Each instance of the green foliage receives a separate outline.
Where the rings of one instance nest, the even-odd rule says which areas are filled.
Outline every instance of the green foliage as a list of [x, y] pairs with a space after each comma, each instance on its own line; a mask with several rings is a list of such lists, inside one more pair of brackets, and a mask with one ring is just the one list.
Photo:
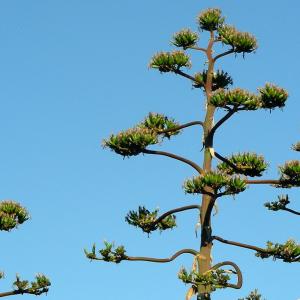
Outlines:
[[217, 289], [224, 288], [228, 285], [227, 284], [230, 279], [230, 277], [226, 271], [221, 269], [214, 270], [210, 270], [204, 274], [200, 274], [195, 271], [191, 271], [189, 274], [185, 268], [181, 268], [178, 274], [178, 278], [187, 284], [193, 284], [194, 288], [200, 285], [206, 286], [205, 287], [209, 286], [212, 291], [214, 291]]
[[164, 137], [169, 138], [173, 135], [177, 135], [181, 132], [178, 130], [174, 130], [175, 128], [179, 126], [179, 125], [173, 118], [169, 118], [166, 116], [162, 114], [154, 113], [149, 113], [149, 114], [142, 123], [137, 126], [140, 128], [144, 128], [148, 129], [152, 131], [156, 134], [160, 134]]
[[186, 49], [193, 46], [197, 43], [198, 39], [198, 34], [194, 32], [193, 32], [189, 29], [184, 29], [174, 34], [172, 42], [172, 44], [176, 46], [177, 47], [181, 47], [184, 49]]
[[124, 247], [125, 246], [122, 246], [114, 247], [114, 244], [106, 241], [104, 241], [105, 248], [101, 249], [98, 251], [101, 256], [99, 259], [97, 256], [96, 251], [96, 247], [95, 243], [92, 247], [92, 248], [91, 252], [89, 252], [85, 249], [84, 251], [87, 258], [92, 260], [95, 259], [102, 260], [108, 262], [120, 263], [121, 261], [126, 259], [126, 254], [125, 256], [126, 251]]
[[7, 231], [9, 231], [14, 228], [23, 223], [27, 220], [29, 219], [29, 215], [26, 209], [22, 207], [19, 203], [12, 201], [4, 201], [0, 202], [0, 230]]
[[144, 232], [148, 233], [148, 234], [157, 229], [161, 231], [168, 229], [173, 229], [171, 228], [176, 227], [176, 218], [174, 215], [170, 215], [166, 217], [162, 220], [156, 224], [154, 225], [155, 220], [156, 222], [158, 212], [159, 210], [157, 209], [152, 212], [151, 212], [144, 207], [140, 206], [139, 205], [138, 211], [132, 211], [134, 210], [129, 211], [129, 212], [125, 218], [126, 222], [131, 225], [141, 228]]
[[237, 300], [262, 300], [261, 295], [258, 291], [258, 290], [255, 289], [255, 290], [250, 293], [249, 296], [248, 296], [245, 298], [240, 298]]
[[[218, 89], [224, 89], [233, 84], [232, 78], [230, 77], [228, 73], [223, 71], [224, 70], [217, 70], [219, 71], [213, 73], [212, 82], [212, 91], [214, 91]], [[205, 87], [206, 82], [207, 78], [207, 70], [204, 71], [200, 73], [196, 73], [194, 77], [196, 81], [193, 85], [196, 88], [200, 88], [204, 89]]]
[[197, 19], [199, 26], [199, 27], [201, 30], [212, 31], [216, 30], [222, 25], [224, 21], [224, 17], [222, 17], [222, 13], [220, 9], [212, 8], [205, 10], [199, 14], [198, 18]]
[[178, 70], [182, 67], [185, 67], [190, 68], [191, 64], [189, 56], [187, 55], [182, 51], [174, 51], [172, 52], [160, 52], [153, 56], [149, 64], [150, 68], [154, 68], [157, 69], [161, 72], [174, 72]]
[[241, 32], [237, 30], [234, 26], [226, 25], [224, 25], [218, 28], [219, 38], [222, 42], [223, 43], [231, 46], [234, 52], [239, 53], [249, 53], [254, 51], [258, 48], [257, 42], [255, 37], [249, 33], [245, 32]]
[[285, 244], [281, 244], [277, 243], [275, 244], [271, 242], [267, 242], [267, 247], [264, 252], [258, 252], [255, 254], [257, 257], [261, 257], [262, 259], [266, 258], [273, 257], [274, 260], [278, 259], [282, 259], [285, 262], [300, 262], [300, 245], [295, 242], [296, 241], [289, 239]]
[[247, 152], [245, 153], [239, 153], [226, 158], [240, 170], [238, 171], [234, 169], [226, 163], [224, 162], [220, 163], [217, 167], [219, 171], [223, 172], [229, 175], [232, 175], [236, 173], [241, 174], [248, 176], [254, 177], [257, 176], [262, 176], [262, 174], [266, 169], [268, 165], [265, 161], [263, 157], [254, 153]]
[[246, 188], [246, 181], [238, 177], [231, 177], [225, 174], [218, 172], [210, 172], [203, 175], [201, 175], [185, 181], [183, 186], [186, 193], [196, 194], [199, 193], [205, 194], [209, 193], [208, 188], [212, 190], [214, 194], [218, 197], [224, 195], [230, 195], [237, 194], [244, 191]]
[[290, 160], [292, 161], [287, 161], [284, 165], [279, 167], [280, 173], [281, 171], [280, 183], [279, 187], [284, 187], [288, 188], [294, 186], [300, 186], [300, 161], [296, 160]]
[[235, 89], [227, 91], [223, 89], [216, 90], [212, 95], [211, 100], [210, 98], [210, 103], [215, 106], [227, 109], [232, 109], [232, 108], [240, 110], [256, 110], [260, 108], [260, 100], [258, 96], [245, 90], [238, 88]]
[[270, 202], [265, 203], [264, 206], [270, 210], [275, 211], [281, 210], [286, 208], [286, 204], [287, 205], [290, 203], [288, 195], [280, 195], [282, 196], [278, 196], [278, 201]]
[[17, 274], [16, 279], [16, 280], [13, 284], [13, 286], [16, 291], [20, 291], [22, 293], [26, 293], [30, 294], [39, 295], [43, 293], [47, 293], [51, 284], [50, 280], [44, 275], [43, 274], [39, 274], [35, 277], [35, 281], [30, 282], [27, 280], [21, 280], [19, 276]]
[[108, 139], [103, 141], [103, 146], [109, 148], [118, 154], [125, 156], [134, 156], [140, 154], [147, 146], [159, 143], [157, 136], [153, 131], [146, 128], [141, 128], [137, 127], [137, 128], [130, 129], [126, 131], [121, 132], [115, 135], [113, 133]]
[[292, 149], [296, 151], [300, 152], [300, 142], [295, 143], [297, 144], [292, 145]]
[[286, 90], [277, 86], [273, 84], [266, 84], [264, 87], [259, 89], [259, 91], [261, 95], [260, 99], [261, 101], [261, 107], [264, 108], [269, 109], [273, 109], [277, 107], [280, 108], [285, 106], [285, 103], [288, 97], [288, 94]]

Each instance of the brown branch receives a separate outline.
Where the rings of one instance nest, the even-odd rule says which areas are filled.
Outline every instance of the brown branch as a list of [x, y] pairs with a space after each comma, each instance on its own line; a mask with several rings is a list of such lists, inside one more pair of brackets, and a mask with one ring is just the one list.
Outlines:
[[15, 290], [7, 292], [0, 293], [0, 297], [4, 297], [16, 295], [21, 294], [25, 294], [42, 295], [40, 294], [48, 292], [48, 289], [46, 288], [44, 288], [39, 291], [30, 291], [30, 289], [20, 290]]
[[234, 49], [231, 49], [227, 51], [215, 56], [213, 60], [214, 60], [214, 62], [218, 59], [224, 56], [228, 55], [232, 53], [234, 53]]
[[185, 158], [182, 157], [174, 154], [172, 153], [161, 151], [152, 150], [144, 149], [142, 152], [142, 153], [158, 155], [166, 156], [177, 160], [185, 163], [189, 165], [195, 169], [200, 174], [204, 174], [204, 172], [202, 168], [194, 162]]
[[201, 121], [194, 121], [181, 125], [180, 126], [169, 129], [158, 131], [159, 134], [167, 133], [176, 131], [192, 126], [197, 125], [201, 125], [203, 128], [203, 122]]
[[197, 82], [197, 81], [194, 77], [190, 75], [185, 73], [182, 71], [178, 69], [173, 70], [174, 73], [182, 76], [195, 82]]
[[279, 180], [270, 180], [266, 179], [268, 180], [245, 180], [247, 184], [269, 184], [274, 185], [283, 183]]
[[256, 251], [262, 253], [268, 253], [267, 249], [266, 251], [265, 249], [250, 245], [237, 242], [223, 239], [223, 238], [216, 236], [212, 236], [212, 240], [216, 240], [222, 243], [223, 243], [240, 247], [245, 248]]
[[238, 280], [236, 284], [227, 283], [226, 286], [226, 287], [230, 287], [236, 289], [240, 289], [242, 287], [243, 281], [242, 273], [239, 267], [233, 262], [229, 261], [225, 261], [220, 263], [219, 263], [213, 266], [211, 269], [214, 270], [218, 269], [223, 266], [231, 265], [235, 270], [235, 272], [238, 278]]
[[188, 49], [191, 49], [205, 52], [206, 54], [207, 50], [207, 49], [200, 47], [194, 46], [190, 46], [192, 47], [188, 47]]
[[241, 170], [234, 164], [229, 160], [226, 158], [222, 156], [218, 153], [215, 151], [214, 150], [214, 155], [220, 160], [227, 164], [238, 173], [240, 173], [243, 171]]
[[156, 225], [166, 217], [174, 213], [175, 213], [188, 210], [195, 209], [201, 209], [201, 206], [197, 205], [188, 205], [190, 206], [185, 206], [173, 209], [168, 211], [163, 214], [150, 225], [154, 227]]

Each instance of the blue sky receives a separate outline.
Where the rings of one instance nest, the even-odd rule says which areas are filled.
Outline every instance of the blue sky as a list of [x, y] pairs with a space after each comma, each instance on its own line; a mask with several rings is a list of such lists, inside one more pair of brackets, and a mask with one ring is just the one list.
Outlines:
[[[87, 261], [82, 250], [96, 242], [100, 247], [104, 239], [125, 245], [129, 255], [138, 256], [168, 257], [180, 248], [199, 248], [199, 241], [195, 238], [194, 229], [197, 217], [194, 211], [178, 215], [178, 228], [169, 232], [151, 234], [150, 238], [125, 223], [123, 218], [129, 210], [145, 204], [150, 210], [159, 207], [163, 211], [176, 207], [199, 202], [199, 197], [185, 196], [181, 187], [184, 180], [194, 175], [194, 169], [166, 158], [142, 156], [124, 160], [113, 153], [101, 148], [101, 140], [113, 133], [133, 126], [145, 117], [149, 111], [163, 113], [183, 123], [204, 118], [203, 95], [186, 80], [171, 74], [162, 75], [147, 68], [151, 56], [158, 51], [171, 49], [170, 40], [173, 34], [183, 28], [197, 29], [195, 20], [198, 13], [208, 7], [220, 7], [230, 24], [235, 24], [240, 30], [252, 32], [258, 39], [259, 47], [255, 55], [225, 57], [217, 66], [232, 74], [234, 85], [253, 90], [271, 81], [288, 89], [290, 96], [286, 109], [270, 113], [266, 111], [240, 113], [227, 122], [216, 136], [215, 147], [224, 155], [247, 150], [264, 154], [271, 167], [264, 178], [277, 178], [277, 166], [290, 159], [299, 159], [299, 154], [290, 150], [291, 144], [300, 140], [299, 99], [299, 67], [300, 37], [298, 33], [299, 5], [294, 1], [200, 1], [156, 0], [150, 1], [122, 0], [6, 1], [0, 2], [0, 97], [1, 101], [0, 120], [1, 151], [0, 160], [1, 199], [13, 199], [23, 204], [31, 213], [31, 220], [10, 233], [1, 232], [1, 268], [7, 275], [1, 282], [1, 291], [9, 290], [16, 273], [31, 280], [38, 271], [47, 274], [51, 279], [53, 285], [45, 300], [64, 299], [114, 300], [119, 299], [184, 299], [187, 288], [176, 277], [181, 266], [190, 267], [192, 257], [182, 257], [170, 264], [158, 264], [127, 262], [116, 265]], [[261, 246], [268, 240], [282, 242], [292, 237], [299, 240], [299, 219], [284, 212], [272, 213], [263, 208], [263, 202], [275, 200], [278, 194], [286, 192], [269, 187], [252, 187], [234, 199], [227, 197], [219, 201], [219, 213], [213, 219], [214, 233], [225, 238]], [[244, 287], [240, 290], [224, 290], [214, 294], [213, 300], [232, 300], [247, 295], [249, 291], [257, 287], [268, 300], [282, 299], [293, 300], [300, 298], [299, 279], [299, 266], [270, 260], [261, 261], [250, 251], [216, 243], [213, 255], [215, 263], [225, 260], [234, 260], [244, 272]], [[163, 143], [161, 149], [179, 154], [201, 163], [201, 130], [192, 127], [170, 142]], [[206, 60], [198, 53], [192, 53], [193, 71], [202, 69]], [[300, 209], [297, 189], [289, 191], [293, 208]], [[201, 33], [200, 43], [206, 40], [205, 33]], [[23, 299], [33, 298], [24, 294]]]

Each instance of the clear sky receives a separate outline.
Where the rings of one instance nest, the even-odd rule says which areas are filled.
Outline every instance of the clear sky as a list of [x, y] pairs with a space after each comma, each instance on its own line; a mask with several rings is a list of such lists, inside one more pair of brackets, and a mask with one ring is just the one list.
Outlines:
[[[186, 255], [169, 264], [126, 262], [116, 265], [87, 261], [82, 250], [96, 242], [100, 247], [105, 239], [125, 246], [129, 255], [138, 256], [168, 257], [181, 248], [198, 248], [200, 244], [193, 231], [198, 216], [192, 211], [178, 215], [178, 227], [170, 232], [154, 233], [150, 237], [124, 223], [126, 213], [142, 204], [151, 209], [158, 207], [163, 211], [176, 207], [200, 202], [199, 197], [183, 195], [182, 182], [195, 174], [193, 169], [169, 158], [142, 156], [124, 160], [110, 151], [101, 149], [101, 140], [112, 133], [131, 127], [143, 119], [149, 111], [164, 113], [182, 123], [204, 118], [203, 92], [191, 88], [191, 82], [171, 74], [162, 75], [147, 68], [151, 56], [158, 51], [171, 49], [170, 40], [174, 32], [189, 27], [196, 31], [196, 15], [207, 7], [220, 7], [230, 24], [235, 24], [240, 30], [252, 32], [258, 38], [259, 48], [253, 55], [225, 57], [218, 66], [233, 75], [234, 85], [253, 90], [269, 81], [289, 89], [290, 96], [287, 107], [283, 110], [240, 113], [225, 124], [216, 137], [215, 148], [224, 155], [242, 151], [254, 151], [265, 156], [271, 167], [264, 178], [278, 178], [277, 167], [289, 159], [299, 159], [299, 154], [290, 150], [291, 145], [300, 139], [299, 100], [299, 58], [300, 46], [299, 23], [299, 2], [290, 0], [282, 1], [153, 0], [149, 1], [125, 0], [59, 0], [2, 0], [0, 4], [0, 134], [1, 138], [0, 173], [1, 199], [13, 199], [23, 204], [31, 213], [31, 220], [10, 233], [1, 232], [1, 268], [7, 275], [1, 282], [1, 291], [9, 290], [16, 273], [31, 280], [38, 271], [51, 277], [52, 286], [48, 295], [40, 298], [50, 300], [84, 300], [183, 299], [188, 288], [177, 279], [177, 273], [181, 266], [190, 267], [192, 258]], [[269, 212], [263, 206], [263, 202], [276, 200], [277, 195], [287, 192], [269, 187], [252, 187], [234, 199], [227, 197], [219, 201], [219, 212], [213, 219], [214, 233], [222, 237], [263, 247], [267, 240], [283, 242], [292, 237], [299, 241], [299, 217], [283, 212]], [[244, 287], [240, 290], [223, 290], [214, 294], [213, 300], [233, 300], [246, 295], [256, 287], [269, 300], [295, 300], [300, 298], [299, 265], [255, 258], [253, 251], [220, 244], [215, 242], [213, 257], [215, 263], [225, 260], [234, 260], [244, 273]], [[176, 153], [201, 163], [201, 132], [199, 128], [191, 128], [172, 140], [161, 145], [161, 149]], [[205, 61], [200, 53], [192, 53], [193, 70], [202, 70]], [[293, 208], [300, 209], [298, 190], [289, 191]], [[200, 43], [206, 41], [206, 33], [201, 33]], [[22, 299], [30, 299], [34, 297], [25, 295]]]

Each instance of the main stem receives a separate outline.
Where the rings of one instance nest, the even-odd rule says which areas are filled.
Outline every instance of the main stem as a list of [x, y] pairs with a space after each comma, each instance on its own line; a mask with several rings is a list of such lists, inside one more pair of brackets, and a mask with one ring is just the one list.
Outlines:
[[[214, 41], [214, 35], [212, 31], [210, 34], [210, 38], [206, 52], [208, 60], [207, 80], [205, 85], [206, 99], [206, 113], [205, 120], [203, 125], [204, 137], [204, 150], [203, 169], [205, 173], [211, 171], [212, 159], [210, 150], [213, 146], [213, 142], [212, 139], [208, 138], [210, 132], [214, 124], [213, 123], [215, 108], [214, 106], [210, 104], [210, 99], [212, 92], [212, 83], [214, 67], [214, 60], [212, 56], [212, 49]], [[198, 265], [199, 273], [202, 274], [206, 272], [211, 269], [211, 260], [212, 240], [211, 236], [212, 232], [211, 227], [211, 213], [213, 205], [215, 200], [212, 196], [208, 195], [202, 195], [201, 216], [201, 237], [200, 254], [198, 260]], [[198, 300], [211, 300], [210, 293], [211, 291], [209, 285], [208, 287], [202, 286], [198, 286]]]

